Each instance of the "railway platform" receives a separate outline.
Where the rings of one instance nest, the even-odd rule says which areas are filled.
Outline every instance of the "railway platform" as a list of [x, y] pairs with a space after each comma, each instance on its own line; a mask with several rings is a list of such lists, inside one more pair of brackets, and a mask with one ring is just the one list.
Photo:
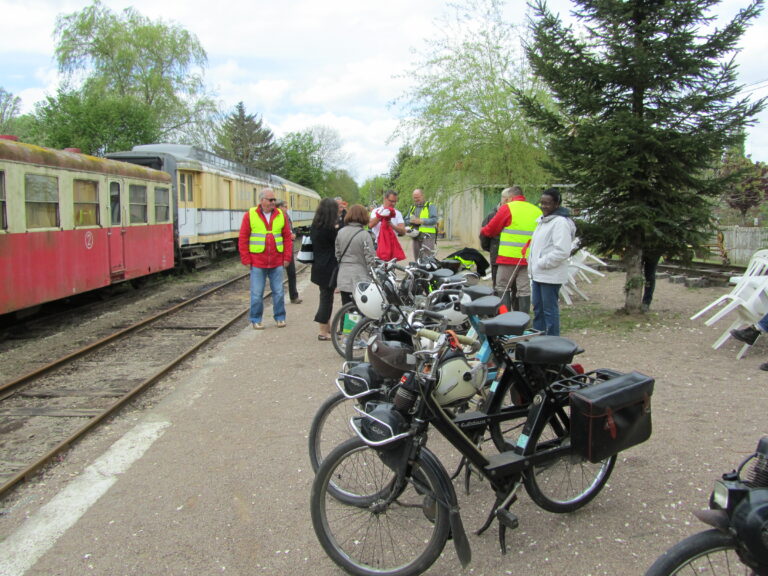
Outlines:
[[[330, 343], [318, 341], [314, 320], [319, 290], [309, 282], [308, 270], [298, 276], [303, 304], [287, 306], [287, 328], [278, 329], [267, 315], [265, 331], [254, 331], [245, 318], [234, 336], [200, 351], [162, 382], [64, 454], [63, 459], [0, 500], [0, 576], [208, 576], [218, 574], [241, 576], [338, 576], [342, 574], [318, 545], [310, 520], [309, 497], [313, 475], [307, 454], [307, 432], [318, 405], [335, 390], [333, 379], [342, 362]], [[690, 512], [705, 507], [712, 482], [765, 432], [766, 383], [757, 366], [766, 350], [761, 343], [746, 361], [735, 360], [735, 349], [712, 351], [712, 329], [688, 318], [723, 290], [715, 287], [688, 289], [684, 285], [661, 282], [647, 327], [581, 329], [572, 335], [586, 351], [578, 360], [589, 368], [608, 367], [624, 371], [635, 370], [656, 377], [652, 440], [622, 454], [606, 488], [586, 507], [573, 514], [551, 514], [540, 509], [524, 494], [514, 506], [521, 527], [507, 534], [508, 554], [502, 557], [494, 527], [480, 537], [473, 533], [483, 522], [494, 499], [486, 483], [473, 478], [467, 495], [461, 478], [455, 481], [462, 517], [472, 549], [472, 563], [462, 571], [451, 542], [426, 576], [448, 575], [497, 576], [509, 575], [566, 576], [643, 574], [660, 553], [685, 536], [703, 529]], [[625, 278], [621, 273], [609, 272], [590, 287], [591, 301], [613, 309], [622, 301]], [[451, 472], [458, 464], [433, 432], [428, 443]]]
[[125, 409], [104, 430], [78, 444], [42, 478], [20, 485], [10, 504], [0, 505], [0, 576], [101, 575], [293, 575], [338, 573], [318, 545], [311, 527], [308, 500], [313, 473], [307, 455], [307, 436], [311, 419], [319, 403], [335, 390], [333, 379], [341, 363], [330, 342], [319, 342], [313, 317], [317, 306], [317, 287], [309, 283], [308, 272], [298, 278], [303, 304], [287, 304], [287, 327], [279, 329], [265, 313], [265, 331], [254, 331], [245, 319], [241, 333], [202, 352], [173, 374], [173, 391], [152, 406]]

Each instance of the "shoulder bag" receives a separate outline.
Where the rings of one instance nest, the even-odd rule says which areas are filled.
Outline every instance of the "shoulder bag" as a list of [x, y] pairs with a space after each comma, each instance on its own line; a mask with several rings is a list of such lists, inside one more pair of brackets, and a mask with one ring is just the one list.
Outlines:
[[307, 264], [313, 263], [314, 259], [313, 245], [310, 235], [306, 235], [302, 237], [301, 246], [296, 258], [299, 262]]

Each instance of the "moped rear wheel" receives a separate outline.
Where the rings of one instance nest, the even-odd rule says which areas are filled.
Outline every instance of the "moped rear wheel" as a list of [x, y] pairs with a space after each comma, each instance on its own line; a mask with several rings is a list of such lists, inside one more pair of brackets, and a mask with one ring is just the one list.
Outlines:
[[355, 302], [349, 302], [341, 307], [332, 318], [330, 324], [330, 331], [332, 344], [337, 353], [342, 357], [345, 357], [346, 347], [346, 343], [349, 333], [344, 331], [345, 316], [348, 314], [359, 314]]
[[736, 540], [730, 535], [713, 529], [690, 536], [675, 545], [658, 558], [645, 574], [645, 576], [668, 576], [688, 574], [715, 576], [733, 575], [737, 574], [746, 575], [755, 574], [752, 570], [742, 563], [736, 551]]
[[[554, 459], [532, 466], [524, 474], [524, 485], [529, 495], [535, 503], [544, 509], [556, 513], [567, 513], [579, 509], [591, 501], [602, 489], [610, 476], [616, 461], [615, 455], [595, 464], [569, 450]], [[570, 408], [566, 404], [555, 411], [539, 434], [531, 437], [528, 441], [529, 447], [533, 442], [534, 452], [570, 445]]]
[[[437, 501], [445, 499], [439, 490], [440, 479], [430, 466], [421, 466], [418, 458], [414, 465], [414, 472], [405, 485], [395, 486], [393, 471], [383, 463], [376, 450], [368, 446], [358, 438], [352, 438], [333, 450], [322, 463], [313, 482], [310, 500], [312, 522], [318, 540], [330, 558], [348, 573], [360, 576], [415, 576], [427, 570], [441, 554], [449, 535], [450, 527], [448, 508]], [[343, 498], [338, 497], [340, 491], [347, 496]]]
[[367, 348], [367, 343], [371, 336], [375, 335], [379, 328], [379, 321], [368, 318], [364, 318], [358, 322], [346, 338], [345, 359], [348, 361], [364, 361]]

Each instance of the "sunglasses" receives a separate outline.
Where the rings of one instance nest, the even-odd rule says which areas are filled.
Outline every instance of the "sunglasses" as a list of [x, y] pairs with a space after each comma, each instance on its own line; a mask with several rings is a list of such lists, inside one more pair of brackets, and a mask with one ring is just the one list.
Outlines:
[[276, 202], [277, 200], [278, 199], [272, 198], [266, 198], [264, 199], [268, 201], [269, 202]]

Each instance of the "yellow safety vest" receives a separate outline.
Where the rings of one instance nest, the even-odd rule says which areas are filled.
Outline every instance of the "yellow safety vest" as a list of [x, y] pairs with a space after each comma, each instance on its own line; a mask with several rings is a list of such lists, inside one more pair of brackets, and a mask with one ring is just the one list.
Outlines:
[[[428, 201], [422, 208], [418, 217], [423, 220], [429, 218], [429, 208], [430, 204]], [[430, 226], [420, 225], [418, 229], [421, 232], [435, 234], [436, 230], [435, 226]], [[416, 206], [412, 206], [409, 215], [413, 216], [416, 210]]]
[[281, 210], [276, 208], [277, 214], [272, 220], [272, 229], [268, 230], [264, 221], [258, 214], [257, 208], [251, 207], [249, 212], [251, 231], [249, 242], [249, 253], [261, 253], [265, 251], [267, 235], [272, 235], [275, 241], [277, 251], [283, 253], [283, 245], [282, 230], [285, 224], [285, 219]]
[[520, 259], [524, 258], [523, 253], [523, 248], [530, 240], [533, 232], [537, 225], [537, 219], [542, 215], [542, 211], [536, 206], [528, 202], [522, 201], [513, 201], [507, 204], [507, 206], [511, 213], [512, 218], [510, 224], [501, 231], [498, 255], [503, 257]]

